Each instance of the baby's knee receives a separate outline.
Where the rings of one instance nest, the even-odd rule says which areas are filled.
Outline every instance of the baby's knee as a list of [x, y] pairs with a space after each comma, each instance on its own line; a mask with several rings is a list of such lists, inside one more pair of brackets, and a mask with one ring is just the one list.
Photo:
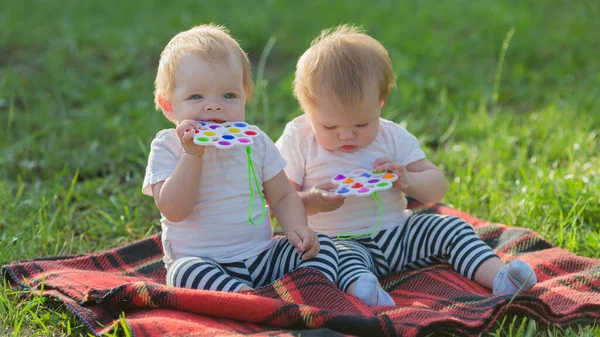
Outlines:
[[443, 222], [444, 226], [451, 226], [455, 228], [465, 229], [469, 230], [473, 230], [473, 225], [461, 218], [456, 216], [447, 216]]
[[184, 257], [176, 260], [171, 264], [167, 270], [166, 280], [166, 284], [170, 286], [183, 287], [186, 281], [182, 281], [182, 275], [188, 274], [194, 271], [211, 270], [216, 269], [224, 272], [222, 268], [219, 264], [211, 260], [206, 258], [196, 257]]
[[326, 235], [321, 233], [317, 233], [318, 238], [320, 246], [320, 250], [319, 255], [328, 257], [328, 259], [332, 259], [336, 264], [339, 263], [339, 253], [333, 241], [330, 237]]

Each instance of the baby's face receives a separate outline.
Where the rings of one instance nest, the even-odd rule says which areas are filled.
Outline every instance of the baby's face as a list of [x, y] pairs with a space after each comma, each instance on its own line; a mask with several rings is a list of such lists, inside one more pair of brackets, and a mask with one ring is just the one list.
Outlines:
[[245, 106], [246, 98], [243, 83], [243, 74], [242, 67], [238, 59], [232, 55], [229, 61], [218, 62], [208, 61], [198, 55], [187, 55], [182, 57], [176, 73], [175, 90], [172, 101], [173, 114], [177, 124], [185, 120], [199, 120], [208, 121], [212, 120], [243, 121], [245, 117]]
[[366, 86], [363, 99], [358, 104], [350, 106], [341, 104], [333, 96], [329, 99], [324, 98], [318, 99], [313, 103], [311, 108], [307, 109], [307, 116], [310, 120], [317, 140], [321, 146], [330, 151], [334, 151], [353, 152], [372, 143], [377, 136], [379, 129], [379, 120], [381, 113], [381, 102], [379, 98], [379, 93], [377, 85]]

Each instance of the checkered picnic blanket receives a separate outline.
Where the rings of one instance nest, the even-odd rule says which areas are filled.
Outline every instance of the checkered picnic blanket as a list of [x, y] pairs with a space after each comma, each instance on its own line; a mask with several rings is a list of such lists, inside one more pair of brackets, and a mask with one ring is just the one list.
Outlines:
[[419, 211], [459, 216], [474, 224], [478, 235], [507, 262], [520, 257], [535, 269], [539, 283], [531, 290], [515, 297], [491, 295], [490, 291], [454, 272], [449, 265], [442, 264], [388, 276], [381, 280], [383, 286], [394, 298], [397, 306], [367, 307], [357, 299], [342, 292], [321, 274], [310, 269], [300, 269], [261, 289], [243, 293], [227, 293], [173, 288], [164, 285], [165, 273], [160, 236], [155, 235], [131, 244], [106, 251], [74, 256], [45, 258], [14, 262], [2, 267], [3, 276], [19, 287], [30, 288], [40, 294], [40, 284], [44, 283], [43, 294], [61, 300], [96, 336], [111, 330], [123, 312], [134, 337], [240, 335], [267, 336], [333, 336], [340, 335], [381, 336], [415, 336], [438, 332], [447, 332], [462, 335], [476, 335], [492, 328], [506, 315], [521, 315], [531, 317], [543, 325], [565, 326], [578, 323], [600, 322], [600, 260], [580, 257], [552, 245], [530, 230], [490, 223], [442, 205], [436, 205]]

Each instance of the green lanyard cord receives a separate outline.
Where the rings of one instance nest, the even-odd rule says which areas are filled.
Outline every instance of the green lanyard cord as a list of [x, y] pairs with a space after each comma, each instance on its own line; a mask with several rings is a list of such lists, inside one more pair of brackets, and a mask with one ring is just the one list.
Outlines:
[[[256, 226], [260, 225], [265, 215], [266, 207], [266, 203], [261, 191], [260, 185], [257, 178], [251, 156], [251, 148], [247, 146], [246, 150], [248, 161], [248, 180], [250, 192], [250, 202], [248, 214], [248, 219], [250, 223]], [[254, 196], [254, 192], [252, 186], [252, 176], [254, 179], [255, 185], [258, 193], [261, 199], [262, 207], [260, 218], [258, 219], [258, 223], [256, 223], [252, 220], [253, 210]]]
[[[356, 238], [363, 236], [370, 235], [379, 229], [380, 225], [381, 227], [383, 212], [383, 207], [379, 198], [377, 192], [375, 192], [372, 194], [378, 205], [379, 213], [379, 218], [377, 224], [368, 231], [361, 233], [349, 232], [345, 232], [338, 234], [338, 239], [342, 241], [348, 240]], [[347, 236], [350, 235], [352, 236]]]

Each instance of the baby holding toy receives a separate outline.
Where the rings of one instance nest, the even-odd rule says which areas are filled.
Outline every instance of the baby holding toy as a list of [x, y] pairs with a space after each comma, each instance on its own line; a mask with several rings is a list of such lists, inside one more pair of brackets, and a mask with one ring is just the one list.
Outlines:
[[[193, 139], [196, 130], [204, 130], [203, 124], [217, 121], [242, 122], [245, 117], [245, 103], [254, 94], [249, 62], [245, 53], [224, 27], [213, 25], [201, 25], [180, 33], [173, 37], [162, 52], [155, 82], [155, 104], [177, 128], [159, 131], [152, 142], [142, 192], [152, 197], [161, 213], [162, 239], [168, 286], [235, 292], [265, 286], [293, 269], [309, 267], [321, 271], [332, 283], [337, 281], [338, 257], [332, 240], [325, 235], [317, 234], [307, 226], [306, 212], [302, 202], [283, 170], [286, 164], [271, 140], [263, 132], [253, 138], [250, 158], [243, 147], [221, 148], [194, 144]], [[268, 217], [261, 223], [264, 208], [260, 198], [253, 198], [254, 193], [262, 197], [262, 192], [286, 237], [275, 237]], [[249, 158], [257, 183], [255, 192], [249, 184]]]
[[[449, 262], [457, 272], [492, 290], [494, 294], [514, 294], [520, 289], [527, 290], [536, 284], [536, 277], [531, 267], [519, 259], [506, 265], [475, 233], [472, 225], [459, 218], [430, 214], [412, 214], [407, 208], [405, 193], [426, 204], [439, 202], [445, 194], [447, 185], [443, 172], [427, 159], [415, 136], [391, 121], [381, 118], [381, 111], [396, 81], [388, 53], [382, 45], [357, 27], [343, 25], [322, 32], [298, 61], [294, 83], [294, 93], [305, 113], [288, 123], [281, 137], [276, 144], [288, 164], [285, 171], [304, 202], [311, 228], [333, 237], [340, 259], [338, 284], [342, 290], [361, 299], [366, 305], [394, 305], [393, 298], [380, 287], [377, 277], [408, 269], [414, 269], [441, 262]], [[337, 174], [346, 172], [354, 168], [366, 168], [378, 171], [386, 170], [399, 176], [390, 190], [378, 192], [384, 212], [380, 221], [376, 204], [360, 197], [345, 197], [329, 192], [334, 186], [329, 179]], [[377, 232], [369, 233], [373, 225], [380, 222]], [[361, 236], [341, 237], [348, 234], [365, 233]]]

